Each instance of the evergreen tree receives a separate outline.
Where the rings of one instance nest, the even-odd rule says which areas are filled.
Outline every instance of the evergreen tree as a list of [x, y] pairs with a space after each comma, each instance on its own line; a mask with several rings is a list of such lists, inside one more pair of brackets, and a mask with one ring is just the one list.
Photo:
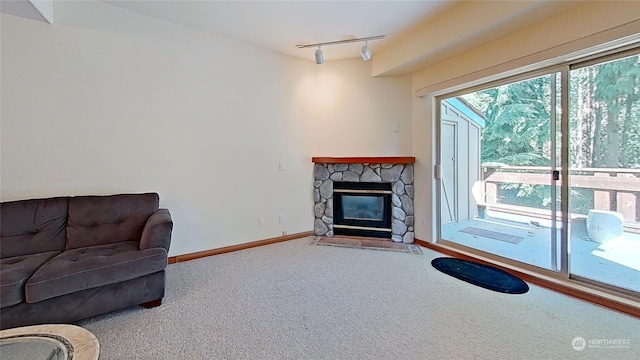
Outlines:
[[[570, 126], [570, 165], [571, 169], [592, 168], [640, 168], [640, 56], [635, 56], [576, 69], [570, 72], [569, 116]], [[466, 101], [484, 114], [487, 120], [482, 135], [482, 162], [502, 164], [510, 166], [551, 166], [551, 139], [550, 128], [553, 102], [551, 96], [557, 96], [557, 128], [560, 132], [560, 117], [559, 86], [552, 90], [552, 77], [560, 78], [558, 74], [551, 74], [475, 92], [462, 96]], [[530, 206], [546, 206], [550, 203], [548, 186], [521, 184], [501, 184], [501, 189], [517, 198], [504, 201]]]

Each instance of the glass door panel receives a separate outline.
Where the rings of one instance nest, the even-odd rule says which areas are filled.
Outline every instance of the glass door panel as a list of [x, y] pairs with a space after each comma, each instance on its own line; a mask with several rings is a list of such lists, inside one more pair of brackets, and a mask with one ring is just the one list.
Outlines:
[[559, 117], [559, 73], [553, 73], [440, 100], [440, 140], [440, 229], [441, 239], [518, 261], [552, 270], [558, 270], [561, 220], [558, 207], [560, 193], [554, 172], [559, 165], [558, 159], [556, 121]]
[[569, 272], [574, 276], [640, 293], [640, 57], [637, 55], [570, 70], [570, 97], [569, 101], [570, 131], [569, 153], [570, 157], [570, 246]]

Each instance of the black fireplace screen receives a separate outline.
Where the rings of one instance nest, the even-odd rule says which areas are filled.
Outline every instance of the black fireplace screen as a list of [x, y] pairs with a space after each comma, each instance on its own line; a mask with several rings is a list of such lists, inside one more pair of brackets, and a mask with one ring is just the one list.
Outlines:
[[390, 237], [391, 233], [391, 184], [387, 183], [345, 182], [334, 182], [334, 233], [340, 235], [370, 236], [377, 237]]

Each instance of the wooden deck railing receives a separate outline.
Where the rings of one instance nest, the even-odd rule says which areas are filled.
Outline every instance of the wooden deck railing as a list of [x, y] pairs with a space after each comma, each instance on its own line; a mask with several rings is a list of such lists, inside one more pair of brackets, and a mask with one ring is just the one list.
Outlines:
[[[570, 169], [570, 188], [592, 189], [594, 194], [594, 209], [616, 211], [623, 214], [627, 222], [640, 222], [640, 169], [585, 168]], [[482, 171], [486, 204], [499, 204], [498, 197], [498, 191], [500, 183], [513, 183], [543, 185], [551, 185], [551, 169], [547, 167], [513, 166], [488, 166], [482, 165]]]

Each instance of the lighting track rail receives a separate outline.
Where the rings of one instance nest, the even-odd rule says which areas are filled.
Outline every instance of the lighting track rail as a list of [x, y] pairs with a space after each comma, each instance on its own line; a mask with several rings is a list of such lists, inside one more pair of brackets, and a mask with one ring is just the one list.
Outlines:
[[387, 35], [378, 35], [380, 36], [375, 36], [362, 38], [358, 38], [342, 40], [336, 41], [319, 43], [309, 44], [302, 44], [294, 45], [299, 49], [311, 47], [316, 47], [328, 45], [334, 45], [348, 43], [359, 42], [383, 39]]

